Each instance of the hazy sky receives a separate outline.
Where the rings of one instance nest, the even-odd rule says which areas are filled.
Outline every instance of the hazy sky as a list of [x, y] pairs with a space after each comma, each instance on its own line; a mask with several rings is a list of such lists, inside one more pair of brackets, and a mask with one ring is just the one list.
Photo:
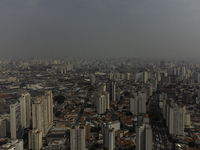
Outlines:
[[78, 56], [105, 57], [103, 56], [114, 57], [126, 56], [131, 57], [141, 57], [172, 58], [176, 57], [187, 58], [200, 58], [200, 0], [0, 0], [0, 57], [32, 57], [74, 56]]

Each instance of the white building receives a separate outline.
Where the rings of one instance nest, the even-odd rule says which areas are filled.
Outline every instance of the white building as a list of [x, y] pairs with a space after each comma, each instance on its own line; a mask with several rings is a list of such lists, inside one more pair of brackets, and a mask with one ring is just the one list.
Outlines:
[[148, 124], [143, 124], [140, 126], [136, 127], [136, 150], [152, 150], [152, 130], [150, 125]]
[[98, 114], [102, 114], [106, 112], [106, 110], [110, 109], [110, 100], [109, 93], [107, 92], [96, 92], [95, 95], [94, 99], [95, 107], [97, 108], [97, 112]]
[[86, 138], [85, 140], [86, 136], [85, 125], [75, 125], [77, 126], [72, 126], [72, 128], [70, 130], [70, 149], [73, 150], [85, 150], [86, 148]]
[[36, 99], [32, 105], [32, 128], [35, 129], [41, 130], [42, 132], [43, 137], [45, 137], [48, 131], [47, 116], [47, 103], [43, 96], [39, 97], [38, 96], [37, 101]]
[[146, 72], [143, 72], [143, 83], [147, 83], [148, 79], [148, 72], [144, 71]]
[[106, 84], [103, 84], [101, 87], [101, 91], [106, 92]]
[[116, 99], [116, 83], [114, 82], [112, 82], [110, 86], [110, 99], [111, 101], [115, 101]]
[[90, 82], [93, 86], [95, 83], [95, 76], [94, 75], [90, 75]]
[[106, 112], [106, 97], [103, 95], [101, 95], [97, 100], [97, 112], [98, 114], [102, 114]]
[[130, 80], [130, 73], [127, 73], [126, 76], [126, 80]]
[[32, 105], [32, 128], [35, 129], [41, 130], [42, 132], [43, 137], [45, 137], [48, 131], [52, 125], [53, 123], [53, 100], [52, 91], [45, 91], [44, 95], [40, 96], [41, 97], [36, 97], [35, 100]]
[[20, 103], [16, 102], [15, 104], [11, 104], [10, 107], [10, 125], [11, 137], [12, 139], [16, 139], [20, 137], [21, 135], [21, 116]]
[[190, 126], [191, 124], [190, 114], [188, 113], [184, 113], [184, 126]]
[[178, 106], [177, 104], [173, 103], [167, 105], [167, 115], [166, 119], [167, 125], [169, 129], [169, 134], [176, 135], [183, 135], [184, 133], [184, 110], [183, 108]]
[[147, 99], [143, 98], [136, 96], [135, 98], [131, 98], [130, 101], [130, 111], [136, 115], [139, 113], [146, 113], [146, 100]]
[[115, 146], [115, 131], [113, 127], [110, 127], [106, 125], [103, 129], [103, 143], [104, 147], [105, 147], [109, 150], [114, 150]]
[[49, 91], [45, 91], [44, 97], [47, 101], [47, 122], [48, 126], [51, 126], [53, 123], [53, 95], [51, 90], [47, 90]]
[[23, 93], [19, 99], [20, 100], [21, 114], [21, 122], [22, 128], [26, 128], [30, 127], [31, 121], [31, 109], [30, 94], [28, 93]]

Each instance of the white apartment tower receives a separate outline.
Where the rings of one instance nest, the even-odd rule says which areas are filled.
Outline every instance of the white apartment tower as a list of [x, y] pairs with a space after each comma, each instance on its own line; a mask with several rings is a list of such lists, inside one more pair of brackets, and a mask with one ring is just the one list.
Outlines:
[[11, 104], [10, 107], [10, 125], [11, 137], [12, 139], [16, 139], [20, 137], [21, 135], [21, 116], [20, 103], [16, 102], [15, 104]]
[[169, 129], [169, 134], [176, 135], [183, 135], [184, 133], [184, 110], [183, 108], [178, 106], [177, 104], [173, 103], [167, 105], [167, 115], [166, 119], [167, 125]]
[[111, 101], [115, 101], [116, 99], [116, 83], [114, 82], [112, 82], [110, 86], [110, 99]]
[[38, 129], [42, 131], [43, 138], [44, 137], [45, 137], [49, 129], [53, 123], [53, 100], [52, 91], [45, 91], [44, 95], [40, 96], [41, 97], [36, 97], [32, 105], [32, 128], [34, 129]]
[[95, 76], [94, 75], [90, 75], [90, 82], [93, 86], [95, 83]]
[[146, 113], [146, 99], [144, 98], [140, 98], [142, 97], [135, 96], [135, 98], [131, 98], [130, 101], [130, 111], [136, 115], [139, 113]]
[[146, 72], [143, 72], [143, 83], [147, 83], [148, 79], [148, 72], [144, 71]]
[[23, 93], [19, 99], [20, 100], [21, 112], [21, 122], [22, 128], [26, 128], [30, 127], [31, 119], [31, 109], [30, 94], [28, 93]]
[[70, 149], [73, 150], [85, 150], [86, 148], [86, 138], [85, 140], [86, 136], [85, 125], [75, 125], [77, 126], [72, 126], [70, 130]]
[[30, 130], [28, 134], [29, 138], [29, 149], [38, 150], [40, 150], [42, 147], [42, 132], [37, 129], [33, 129], [35, 130]]
[[48, 126], [53, 124], [53, 95], [51, 90], [47, 90], [49, 91], [45, 91], [45, 98], [47, 101], [47, 122]]
[[97, 112], [98, 114], [102, 114], [106, 112], [106, 97], [103, 95], [101, 95], [97, 100]]
[[103, 84], [101, 87], [101, 91], [106, 92], [106, 84]]
[[103, 130], [103, 143], [104, 147], [105, 147], [109, 150], [114, 150], [115, 146], [115, 131], [113, 127], [105, 126]]
[[95, 94], [94, 103], [96, 104], [94, 104], [97, 109], [97, 113], [100, 114], [102, 114], [106, 112], [106, 110], [110, 109], [110, 100], [109, 93], [107, 92], [96, 92]]
[[143, 124], [140, 126], [136, 127], [136, 150], [152, 150], [152, 130], [150, 125], [148, 124]]
[[44, 100], [44, 96], [40, 96], [42, 97], [38, 97], [37, 100], [36, 99], [32, 105], [32, 128], [34, 129], [38, 129], [42, 131], [43, 138], [44, 137], [45, 137], [48, 131], [47, 112], [47, 102], [45, 98]]

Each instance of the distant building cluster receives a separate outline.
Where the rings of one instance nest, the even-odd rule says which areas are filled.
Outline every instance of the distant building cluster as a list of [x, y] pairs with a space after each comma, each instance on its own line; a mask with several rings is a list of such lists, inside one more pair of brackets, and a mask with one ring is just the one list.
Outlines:
[[39, 150], [102, 150], [106, 149], [111, 150], [152, 150], [157, 149], [198, 150], [200, 146], [200, 84], [200, 63], [196, 62], [159, 60], [155, 59], [113, 58], [108, 59], [82, 58], [74, 58], [48, 59], [42, 59], [0, 60], [0, 150], [22, 150], [26, 149]]

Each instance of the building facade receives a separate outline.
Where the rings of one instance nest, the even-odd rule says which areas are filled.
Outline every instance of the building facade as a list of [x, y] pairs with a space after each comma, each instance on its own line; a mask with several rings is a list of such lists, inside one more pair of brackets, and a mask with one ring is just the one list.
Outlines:
[[30, 130], [28, 134], [29, 140], [29, 149], [36, 150], [40, 150], [42, 147], [42, 132], [40, 130], [36, 129], [32, 130]]
[[85, 125], [74, 125], [76, 126], [72, 126], [70, 130], [70, 149], [73, 150], [85, 150], [86, 148], [86, 137], [85, 133], [86, 133], [85, 129]]
[[11, 104], [10, 107], [10, 127], [11, 137], [12, 139], [16, 139], [20, 137], [21, 135], [22, 128], [21, 125], [21, 112], [20, 103], [16, 102], [15, 104]]

